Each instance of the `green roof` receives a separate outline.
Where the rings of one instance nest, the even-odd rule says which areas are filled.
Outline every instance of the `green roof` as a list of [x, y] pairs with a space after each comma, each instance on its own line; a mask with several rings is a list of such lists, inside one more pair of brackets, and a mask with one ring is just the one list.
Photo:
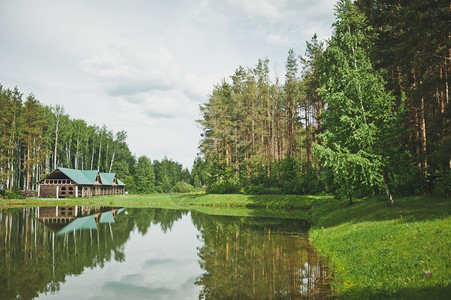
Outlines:
[[[114, 178], [116, 177], [115, 173], [100, 173], [96, 170], [78, 170], [60, 167], [51, 172], [52, 174], [55, 170], [59, 170], [69, 178], [79, 185], [94, 185], [98, 174], [100, 174], [101, 184], [109, 186], [113, 185]], [[119, 186], [126, 186], [123, 182], [117, 179]]]
[[80, 172], [82, 172], [84, 176], [88, 179], [91, 184], [95, 184], [94, 183], [97, 177], [98, 171], [96, 170], [80, 170]]
[[113, 182], [115, 177], [115, 173], [100, 173], [101, 180], [103, 185], [113, 185]]
[[125, 183], [123, 182], [119, 179], [117, 179], [117, 182], [119, 186], [125, 186]]
[[90, 173], [95, 172], [96, 175], [98, 171], [87, 171], [77, 170], [65, 168], [56, 168], [63, 173], [68, 177], [75, 182], [80, 185], [90, 185], [94, 184], [96, 176], [92, 179], [92, 174]]

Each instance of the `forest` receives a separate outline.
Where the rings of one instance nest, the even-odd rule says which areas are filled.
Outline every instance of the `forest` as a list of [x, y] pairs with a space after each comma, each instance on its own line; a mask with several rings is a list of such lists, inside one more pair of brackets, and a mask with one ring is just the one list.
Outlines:
[[279, 78], [270, 80], [269, 59], [260, 59], [254, 67], [238, 67], [233, 75], [214, 86], [207, 103], [201, 105], [202, 118], [198, 121], [203, 130], [200, 148], [202, 155], [207, 193], [280, 193], [299, 194], [332, 193], [350, 199], [364, 195], [385, 194], [391, 200], [393, 194], [429, 194], [450, 195], [451, 187], [450, 171], [451, 149], [449, 97], [450, 51], [449, 24], [450, 7], [448, 1], [411, 1], [359, 0], [355, 2], [342, 0], [335, 7], [336, 22], [332, 25], [333, 31], [331, 39], [320, 41], [315, 34], [306, 44], [306, 52], [299, 56], [291, 48], [288, 52], [283, 83]]
[[166, 192], [174, 191], [183, 192], [192, 191], [193, 187], [187, 182], [192, 182], [190, 172], [180, 164], [167, 158], [152, 161], [144, 155], [137, 159], [131, 152], [126, 142], [127, 135], [125, 131], [114, 133], [105, 126], [89, 125], [83, 120], [70, 118], [62, 106], [45, 106], [38, 101], [35, 95], [31, 94], [25, 98], [18, 88], [11, 89], [0, 86], [0, 187], [3, 197], [15, 197], [20, 196], [19, 190], [29, 195], [36, 189], [36, 182], [56, 168], [61, 167], [90, 170], [99, 170], [103, 172], [114, 172], [126, 185], [128, 191], [139, 193]]

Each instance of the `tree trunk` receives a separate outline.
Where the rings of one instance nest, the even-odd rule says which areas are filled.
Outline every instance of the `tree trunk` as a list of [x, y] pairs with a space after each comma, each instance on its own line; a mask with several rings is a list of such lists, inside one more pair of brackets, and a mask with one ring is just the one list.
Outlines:
[[31, 136], [29, 136], [29, 140], [27, 144], [26, 166], [25, 179], [25, 191], [27, 195], [30, 189], [30, 185], [31, 169]]
[[422, 172], [425, 180], [426, 179], [427, 179], [428, 174], [427, 167], [428, 169], [427, 150], [426, 127], [424, 99], [422, 96], [421, 101], [421, 108], [420, 112], [421, 120], [420, 126], [421, 138], [421, 162]]
[[14, 185], [14, 171], [15, 151], [15, 140], [16, 120], [16, 113], [14, 112], [12, 127], [11, 147], [11, 161], [9, 186], [9, 190], [12, 190]]
[[77, 134], [76, 147], [76, 151], [74, 159], [74, 168], [77, 169], [78, 169], [78, 163], [79, 147], [81, 141], [80, 138], [80, 132], [79, 130]]
[[92, 147], [92, 152], [90, 166], [90, 170], [94, 169], [93, 168], [94, 156], [94, 141]]
[[55, 114], [56, 118], [55, 138], [55, 141], [53, 155], [53, 170], [57, 168], [57, 147], [58, 143], [59, 129], [59, 124], [60, 118], [58, 114]]
[[100, 141], [98, 156], [97, 170], [100, 171], [101, 157], [101, 151], [102, 145], [102, 141]]
[[311, 141], [310, 127], [309, 112], [308, 114], [309, 108], [309, 103], [307, 98], [305, 108], [306, 132], [306, 151], [307, 167], [310, 168], [312, 164]]
[[388, 203], [392, 206], [394, 205], [394, 201], [388, 185], [386, 181], [384, 183], [385, 187], [385, 191], [388, 199]]
[[112, 171], [112, 169], [115, 157], [116, 149], [116, 147], [113, 152], [111, 162], [110, 161], [109, 173], [113, 172]]

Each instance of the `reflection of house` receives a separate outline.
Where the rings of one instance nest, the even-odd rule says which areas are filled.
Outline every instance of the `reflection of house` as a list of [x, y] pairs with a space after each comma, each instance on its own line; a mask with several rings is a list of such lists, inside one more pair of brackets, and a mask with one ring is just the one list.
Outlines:
[[37, 219], [53, 231], [62, 234], [76, 230], [85, 229], [96, 229], [99, 223], [114, 223], [116, 216], [124, 210], [124, 208], [99, 207], [81, 206], [58, 206], [54, 207], [41, 207], [37, 209]]
[[63, 168], [57, 168], [46, 177], [38, 182], [38, 196], [49, 197], [67, 197], [71, 196], [76, 197], [80, 197], [102, 195], [111, 195], [124, 194], [125, 188], [125, 184], [116, 177], [115, 173], [101, 173], [95, 170], [78, 170]]

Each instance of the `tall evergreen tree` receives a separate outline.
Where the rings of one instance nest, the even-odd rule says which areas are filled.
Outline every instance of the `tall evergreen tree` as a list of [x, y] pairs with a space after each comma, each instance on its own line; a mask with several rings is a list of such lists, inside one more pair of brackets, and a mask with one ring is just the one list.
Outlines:
[[141, 193], [150, 193], [155, 192], [155, 176], [152, 164], [149, 158], [145, 156], [138, 157], [137, 163], [135, 167], [134, 182], [134, 188], [136, 192]]
[[383, 68], [387, 71], [384, 76], [388, 83], [387, 87], [400, 99], [405, 98], [405, 106], [409, 114], [403, 125], [408, 129], [399, 141], [407, 145], [412, 156], [412, 163], [416, 164], [418, 177], [409, 189], [421, 192], [432, 192], [434, 186], [441, 190], [443, 194], [451, 193], [451, 112], [449, 107], [450, 91], [449, 81], [451, 69], [451, 44], [449, 24], [451, 13], [449, 1], [443, 0], [414, 0], [410, 1], [372, 0], [358, 0], [357, 5], [363, 11], [378, 34], [372, 53], [372, 58], [378, 68]]
[[43, 118], [43, 108], [33, 94], [32, 94], [27, 97], [23, 113], [21, 117], [22, 130], [20, 138], [25, 146], [24, 163], [23, 171], [25, 176], [24, 189], [27, 192], [31, 191], [32, 185], [37, 181], [39, 172], [38, 168], [44, 160], [45, 148], [44, 131], [46, 130], [47, 124]]

